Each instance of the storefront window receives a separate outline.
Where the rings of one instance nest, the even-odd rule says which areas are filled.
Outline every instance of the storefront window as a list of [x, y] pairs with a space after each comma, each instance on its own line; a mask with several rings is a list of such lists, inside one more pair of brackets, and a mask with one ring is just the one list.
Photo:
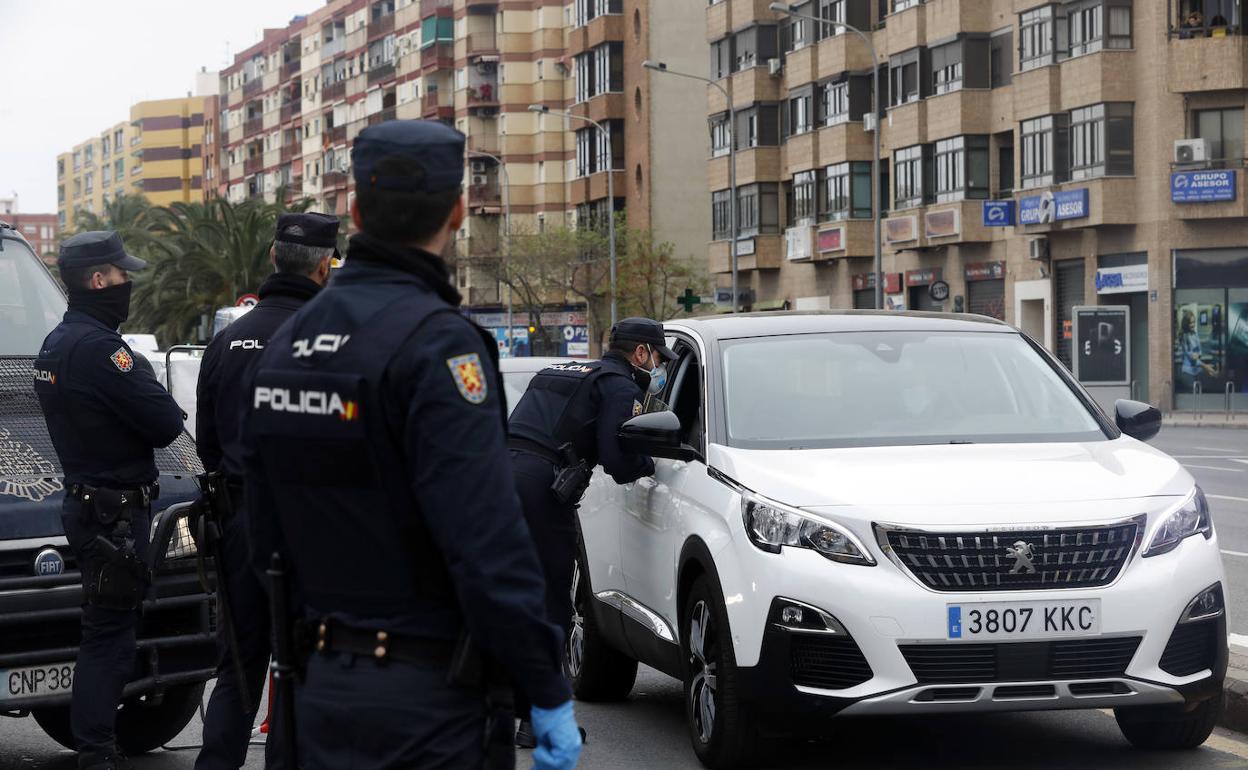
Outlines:
[[1173, 364], [1174, 404], [1176, 409], [1224, 410], [1229, 396], [1235, 409], [1248, 408], [1248, 248], [1176, 251], [1173, 334]]

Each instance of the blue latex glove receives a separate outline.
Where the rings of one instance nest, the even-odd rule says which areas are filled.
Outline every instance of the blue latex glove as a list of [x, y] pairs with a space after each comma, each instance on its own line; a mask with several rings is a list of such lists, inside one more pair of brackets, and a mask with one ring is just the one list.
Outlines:
[[533, 754], [535, 770], [572, 770], [576, 765], [582, 749], [582, 741], [573, 710], [573, 704], [571, 700], [551, 709], [543, 709], [535, 706], [531, 707], [530, 721], [538, 744]]

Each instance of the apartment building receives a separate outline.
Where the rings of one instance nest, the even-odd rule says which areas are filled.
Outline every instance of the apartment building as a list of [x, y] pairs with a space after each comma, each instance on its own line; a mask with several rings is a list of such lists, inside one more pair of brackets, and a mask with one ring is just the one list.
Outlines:
[[[1018, 325], [1072, 367], [1093, 348], [1075, 342], [1075, 307], [1126, 306], [1124, 343], [1130, 354], [1114, 377], [1123, 392], [1170, 409], [1248, 407], [1248, 212], [1243, 179], [1248, 42], [1242, 24], [1242, 0], [1070, 0], [811, 0], [793, 9], [862, 29], [871, 47], [853, 33], [771, 12], [767, 0], [718, 0], [706, 7], [711, 76], [732, 94], [732, 113], [717, 89], [707, 88], [711, 128], [712, 268], [724, 285], [735, 252], [747, 304], [755, 309], [871, 307], [873, 302], [872, 131], [880, 131], [884, 290], [890, 307], [982, 313]], [[735, 134], [739, 223], [734, 245], [728, 175], [729, 141]], [[879, 61], [880, 102], [877, 115], [872, 110], [872, 46]]]
[[[504, 296], [495, 277], [509, 214], [511, 231], [519, 236], [552, 227], [601, 225], [607, 210], [626, 211], [632, 225], [655, 228], [657, 238], [675, 243], [680, 254], [702, 260], [710, 217], [703, 177], [709, 144], [704, 131], [665, 131], [660, 142], [651, 142], [657, 120], [703, 122], [698, 84], [648, 78], [641, 62], [664, 54], [681, 66], [698, 67], [706, 59], [701, 6], [657, 0], [598, 0], [501, 2], [478, 0], [334, 0], [281, 29], [265, 30], [261, 41], [236, 56], [233, 64], [221, 73], [220, 160], [216, 172], [229, 199], [313, 197], [318, 209], [346, 216], [354, 194], [349, 160], [352, 141], [364, 127], [390, 119], [436, 119], [456, 127], [467, 136], [465, 198], [469, 215], [456, 240], [456, 281], [485, 326], [499, 326]], [[577, 116], [539, 115], [528, 110], [535, 104]], [[560, 308], [572, 313], [572, 326], [584, 326], [584, 310]], [[614, 174], [615, 202], [608, 202], [606, 174]], [[550, 322], [567, 325], [570, 316], [553, 311]], [[606, 129], [601, 134], [583, 118], [594, 119]], [[531, 319], [518, 315], [514, 324], [525, 328]]]
[[40, 214], [15, 211], [8, 213], [0, 212], [0, 220], [12, 226], [27, 240], [33, 251], [49, 264], [54, 264], [58, 248], [57, 214]]
[[112, 126], [57, 157], [57, 176], [58, 224], [63, 229], [72, 228], [74, 212], [80, 209], [101, 214], [107, 202], [120, 194], [142, 194], [155, 206], [202, 199], [204, 96], [188, 96], [183, 98], [139, 102], [131, 107], [129, 120]]

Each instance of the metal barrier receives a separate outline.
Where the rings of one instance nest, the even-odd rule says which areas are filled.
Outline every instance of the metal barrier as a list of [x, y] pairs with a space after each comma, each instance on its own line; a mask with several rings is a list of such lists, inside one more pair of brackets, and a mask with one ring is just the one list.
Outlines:
[[205, 345], [176, 345], [170, 347], [166, 352], [165, 360], [166, 382], [166, 387], [170, 394], [174, 396], [173, 385], [173, 381], [170, 375], [170, 366], [173, 354], [182, 352], [191, 353], [198, 351], [202, 354], [206, 347]]
[[1232, 417], [1234, 412], [1234, 398], [1235, 390], [1234, 383], [1228, 381], [1224, 389], [1224, 404], [1228, 423]]
[[1203, 386], [1199, 380], [1193, 382], [1192, 392], [1193, 390], [1193, 399], [1194, 413], [1197, 420], [1201, 415], [1201, 398], [1203, 395]]

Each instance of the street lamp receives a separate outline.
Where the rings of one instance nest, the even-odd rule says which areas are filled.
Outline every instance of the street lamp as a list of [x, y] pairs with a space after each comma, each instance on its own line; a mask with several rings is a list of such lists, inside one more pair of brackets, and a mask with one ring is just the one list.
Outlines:
[[608, 195], [608, 224], [611, 310], [610, 316], [612, 328], [616, 324], [618, 308], [617, 289], [617, 266], [613, 179], [615, 169], [610, 144], [610, 134], [604, 125], [590, 118], [560, 111], [554, 111], [545, 105], [533, 104], [527, 108], [530, 112], [553, 115], [586, 122], [594, 126], [601, 136], [601, 141], [605, 144], [610, 161], [607, 173]]
[[[468, 156], [484, 158], [494, 161], [498, 165], [503, 185], [504, 233], [503, 256], [504, 265], [509, 269], [511, 253], [511, 231], [510, 184], [506, 165], [498, 156], [479, 150], [468, 150]], [[513, 297], [513, 293], [510, 282], [508, 285], [507, 314], [507, 327], [506, 338], [509, 354], [514, 351]]]
[[845, 23], [798, 12], [786, 3], [774, 2], [769, 5], [770, 10], [787, 15], [791, 17], [842, 28], [858, 35], [867, 46], [872, 60], [873, 68], [872, 72], [873, 80], [872, 112], [875, 120], [872, 197], [872, 206], [874, 225], [874, 264], [875, 284], [874, 301], [876, 309], [883, 309], [882, 234], [882, 224], [880, 208], [880, 169], [881, 161], [879, 111], [880, 90], [879, 85], [879, 64], [875, 48], [869, 37], [860, 29]]
[[730, 260], [731, 272], [732, 312], [737, 314], [739, 305], [737, 244], [738, 230], [736, 170], [735, 109], [732, 98], [721, 84], [710, 78], [669, 69], [666, 63], [647, 60], [642, 65], [647, 69], [654, 71], [692, 79], [707, 83], [718, 89], [724, 97], [729, 113], [729, 130], [728, 134], [729, 152], [730, 220], [729, 224], [730, 238]]

